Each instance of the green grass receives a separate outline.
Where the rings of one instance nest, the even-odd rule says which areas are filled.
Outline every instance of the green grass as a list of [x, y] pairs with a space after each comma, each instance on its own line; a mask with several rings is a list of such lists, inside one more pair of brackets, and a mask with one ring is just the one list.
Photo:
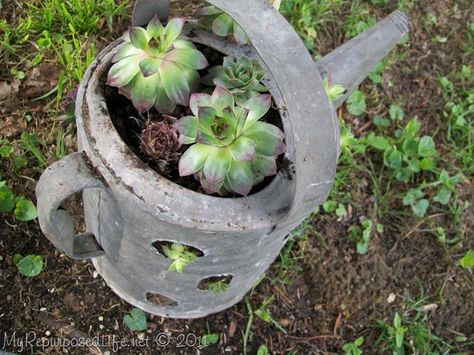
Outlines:
[[113, 31], [114, 20], [124, 17], [128, 0], [117, 3], [113, 0], [92, 0], [88, 1], [74, 0], [30, 0], [21, 4], [20, 17], [10, 24], [5, 20], [0, 21], [0, 60], [6, 63], [11, 73], [25, 73], [27, 69], [38, 65], [42, 62], [51, 60], [59, 65], [61, 69], [58, 76], [58, 84], [54, 91], [50, 93], [55, 99], [55, 106], [56, 110], [64, 94], [73, 88], [78, 83], [96, 55], [95, 36], [104, 33]]
[[461, 350], [463, 349], [467, 350], [473, 344], [467, 341], [467, 337], [461, 333], [453, 334], [453, 339], [449, 340], [444, 339], [436, 335], [431, 329], [430, 322], [430, 313], [438, 307], [435, 303], [429, 303], [429, 298], [425, 297], [416, 300], [406, 297], [402, 306], [400, 312], [396, 312], [391, 320], [381, 320], [377, 321], [376, 326], [379, 332], [378, 338], [375, 345], [380, 347], [386, 352], [390, 352], [397, 355], [408, 354], [450, 354], [459, 353], [457, 349]]

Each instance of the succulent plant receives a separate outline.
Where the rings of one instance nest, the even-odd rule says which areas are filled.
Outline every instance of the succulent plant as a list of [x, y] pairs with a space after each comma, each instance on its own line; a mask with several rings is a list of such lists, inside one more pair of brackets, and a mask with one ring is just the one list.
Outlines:
[[233, 95], [227, 89], [217, 86], [212, 96], [205, 94], [195, 94], [190, 97], [190, 108], [194, 116], [187, 116], [180, 119], [175, 125], [180, 133], [180, 144], [192, 144], [182, 156], [179, 162], [179, 172], [181, 176], [195, 175], [200, 181], [202, 186], [207, 193], [219, 193], [224, 195], [230, 192], [244, 196], [249, 194], [253, 186], [261, 182], [265, 177], [275, 175], [277, 171], [276, 158], [285, 151], [284, 136], [283, 132], [277, 127], [259, 120], [269, 111], [271, 104], [271, 95], [264, 94], [253, 97], [242, 105], [236, 105]]
[[162, 171], [169, 163], [178, 161], [180, 156], [178, 151], [181, 146], [179, 142], [178, 133], [174, 126], [171, 123], [173, 119], [165, 116], [165, 121], [153, 122], [148, 123], [142, 133], [140, 140], [140, 148], [143, 154], [158, 164], [159, 167]]
[[213, 6], [210, 6], [199, 9], [196, 14], [200, 17], [199, 23], [205, 28], [211, 31], [215, 34], [221, 37], [227, 37], [232, 34], [234, 38], [238, 45], [243, 46], [249, 42], [249, 38], [240, 26], [228, 15], [221, 10]]
[[107, 83], [111, 86], [118, 87], [120, 92], [132, 100], [134, 106], [141, 112], [147, 111], [154, 106], [159, 112], [166, 113], [173, 111], [176, 105], [188, 105], [190, 94], [197, 91], [200, 80], [197, 70], [206, 68], [209, 64], [204, 56], [191, 42], [179, 38], [183, 28], [184, 20], [178, 18], [170, 20], [165, 28], [156, 16], [151, 20], [146, 29], [139, 27], [132, 27], [124, 37], [125, 43], [113, 58], [112, 62], [116, 63], [109, 70]]
[[177, 243], [173, 243], [170, 247], [166, 246], [163, 249], [165, 256], [173, 260], [168, 269], [169, 272], [175, 272], [182, 273], [188, 265], [192, 263], [197, 259], [197, 255], [196, 255], [185, 246], [181, 244]]
[[237, 58], [235, 57], [229, 56], [224, 58], [223, 65], [210, 68], [209, 73], [203, 80], [206, 84], [220, 86], [226, 88], [234, 95], [237, 104], [243, 104], [252, 97], [264, 92], [268, 92], [268, 90], [261, 82], [266, 73], [265, 71], [256, 60], [252, 60], [246, 57]]
[[332, 75], [328, 75], [324, 78], [323, 83], [325, 88], [328, 96], [331, 101], [335, 101], [342, 97], [347, 91], [343, 86], [338, 84], [334, 84], [333, 81]]

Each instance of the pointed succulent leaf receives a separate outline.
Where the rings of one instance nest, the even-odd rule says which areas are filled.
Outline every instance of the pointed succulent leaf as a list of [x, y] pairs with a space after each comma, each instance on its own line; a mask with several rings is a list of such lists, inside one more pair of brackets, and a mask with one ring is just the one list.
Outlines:
[[176, 105], [176, 103], [167, 95], [163, 85], [162, 80], [158, 80], [156, 84], [156, 98], [154, 106], [159, 112], [166, 113], [170, 113], [175, 109]]
[[216, 109], [218, 113], [221, 113], [225, 108], [234, 106], [234, 97], [229, 91], [222, 87], [216, 87], [211, 97], [212, 99], [212, 106]]
[[140, 58], [132, 56], [123, 59], [112, 66], [109, 71], [108, 75], [107, 84], [111, 86], [117, 87], [121, 87], [126, 85], [131, 82], [135, 75], [139, 73], [140, 70], [139, 65]]
[[196, 49], [186, 48], [181, 48], [177, 49], [174, 49], [164, 58], [169, 61], [178, 63], [186, 66], [193, 69], [200, 70], [206, 68], [208, 65], [208, 61], [201, 52]]
[[251, 161], [254, 159], [256, 152], [256, 145], [254, 141], [246, 137], [240, 137], [234, 141], [229, 147], [230, 152], [235, 160], [244, 161]]
[[277, 167], [275, 158], [273, 157], [269, 157], [257, 154], [252, 162], [252, 167], [255, 174], [264, 177], [276, 175], [277, 171]]
[[182, 74], [183, 71], [181, 66], [175, 63], [167, 61], [163, 61], [160, 67], [159, 71], [163, 84], [165, 90], [167, 95], [173, 100], [177, 103], [181, 105], [187, 105], [189, 101], [190, 91], [189, 85], [187, 81]]
[[141, 49], [137, 48], [130, 43], [126, 43], [120, 48], [113, 58], [112, 62], [115, 63], [125, 58], [136, 55], [142, 55], [146, 53]]
[[173, 43], [173, 47], [176, 48], [185, 48], [196, 49], [196, 48], [193, 43], [187, 40], [180, 39], [176, 39]]
[[222, 37], [226, 37], [227, 36], [232, 32], [233, 28], [233, 23], [234, 23], [231, 17], [226, 14], [222, 13], [224, 14], [219, 15], [214, 21], [212, 25], [212, 31], [217, 35]]
[[214, 85], [218, 87], [222, 87], [232, 89], [232, 91], [235, 95], [236, 91], [236, 89], [234, 84], [232, 83], [232, 79], [225, 77], [217, 76], [219, 77], [215, 77], [212, 81]]
[[215, 147], [197, 143], [190, 147], [182, 156], [179, 162], [179, 172], [180, 176], [186, 176], [191, 175], [201, 170], [209, 157], [214, 151], [219, 149]]
[[273, 135], [277, 137], [281, 140], [285, 140], [285, 136], [284, 134], [277, 126], [264, 122], [259, 121], [254, 123], [254, 125], [247, 130], [252, 131], [261, 131], [266, 132]]
[[225, 179], [223, 179], [219, 181], [212, 184], [203, 176], [201, 176], [200, 179], [201, 185], [207, 194], [214, 194], [220, 192], [225, 182]]
[[215, 148], [213, 152], [209, 156], [204, 166], [204, 175], [209, 183], [212, 185], [224, 179], [229, 170], [232, 158], [230, 152], [227, 148]]
[[241, 27], [235, 21], [234, 23], [233, 29], [234, 35], [234, 37], [236, 41], [239, 46], [243, 46], [249, 42], [249, 39], [247, 35]]
[[195, 140], [197, 136], [199, 125], [199, 119], [193, 116], [185, 116], [176, 122], [174, 126], [178, 131], [181, 135], [191, 138]]
[[199, 25], [200, 25], [204, 28], [210, 31], [212, 31], [212, 27], [215, 20], [220, 14], [216, 14], [218, 15], [211, 15], [203, 17], [201, 17], [198, 21]]
[[179, 36], [182, 32], [185, 21], [184, 19], [180, 18], [174, 18], [169, 21], [164, 31], [165, 40], [168, 48], [169, 47], [173, 44], [173, 43]]
[[191, 95], [189, 105], [192, 112], [195, 116], [199, 116], [199, 112], [198, 108], [200, 107], [207, 106], [209, 107], [212, 103], [212, 101], [211, 96], [207, 94], [206, 94], [199, 93]]
[[211, 126], [217, 114], [216, 110], [214, 108], [210, 107], [198, 107], [198, 113], [197, 117], [199, 118], [199, 123], [206, 129], [211, 129]]
[[[214, 80], [215, 78], [219, 78], [228, 77], [223, 67], [221, 66], [217, 66], [209, 69], [209, 74], [204, 77], [202, 79], [205, 84], [211, 86], [215, 84]], [[219, 85], [222, 86], [224, 85]]]
[[[182, 67], [182, 73], [183, 77], [188, 83], [190, 90], [191, 94], [199, 91], [200, 87], [200, 77], [197, 71], [193, 69], [191, 69], [187, 67]], [[189, 102], [186, 104], [189, 105]]]
[[202, 16], [217, 15], [222, 13], [222, 10], [220, 10], [217, 8], [213, 6], [206, 6], [208, 7], [204, 7], [197, 10], [196, 13], [198, 16]]
[[252, 166], [250, 162], [244, 161], [239, 161], [233, 160], [230, 169], [227, 175], [226, 179], [229, 185], [233, 191], [243, 196], [247, 196], [250, 192], [254, 184]]
[[156, 90], [155, 92], [157, 78], [156, 74], [148, 77], [137, 76], [134, 81], [133, 86], [132, 92], [131, 96], [133, 104], [139, 112], [144, 112], [150, 109], [154, 105], [156, 98]]
[[145, 29], [141, 27], [132, 27], [129, 32], [130, 40], [133, 45], [137, 48], [144, 50], [148, 49], [148, 43], [150, 39]]
[[161, 62], [161, 60], [149, 57], [140, 61], [139, 65], [141, 72], [142, 73], [144, 77], [148, 77], [158, 72]]
[[159, 19], [156, 15], [149, 23], [147, 27], [147, 32], [150, 37], [154, 38], [158, 38], [162, 36], [164, 29], [164, 28]]
[[182, 145], [186, 145], [193, 144], [197, 142], [196, 138], [189, 137], [181, 134], [179, 137], [179, 143]]
[[133, 87], [133, 79], [130, 83], [125, 86], [121, 87], [119, 87], [119, 93], [125, 96], [130, 100], [131, 100], [132, 91]]
[[199, 143], [214, 146], [221, 146], [220, 141], [212, 134], [205, 130], [200, 129], [202, 130], [199, 130], [197, 135], [196, 140]]
[[266, 156], [276, 156], [284, 153], [286, 149], [285, 145], [281, 139], [270, 132], [258, 129], [258, 127], [253, 127], [250, 129], [245, 131], [244, 136], [254, 141], [257, 147], [257, 153], [262, 154]]
[[251, 127], [254, 123], [264, 116], [269, 110], [271, 106], [271, 95], [263, 95], [259, 95], [251, 98], [242, 106], [249, 110], [249, 114], [248, 114], [244, 129]]

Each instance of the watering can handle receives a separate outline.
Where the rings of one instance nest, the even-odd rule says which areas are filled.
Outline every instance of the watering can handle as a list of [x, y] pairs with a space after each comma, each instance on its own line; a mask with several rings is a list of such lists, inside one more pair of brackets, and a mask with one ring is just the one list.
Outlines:
[[[287, 216], [274, 228], [287, 230], [297, 226], [314, 208], [326, 199], [334, 182], [338, 154], [339, 138], [339, 129], [336, 113], [328, 98], [320, 75], [315, 68], [314, 62], [302, 40], [283, 16], [265, 0], [241, 0], [237, 1], [219, 0], [206, 1], [225, 12], [243, 28], [260, 58], [274, 78], [280, 90], [284, 107], [282, 113], [288, 117], [291, 129], [287, 134], [287, 142], [291, 142], [289, 148], [294, 151], [291, 169], [294, 173], [291, 180], [292, 198], [288, 205]], [[133, 17], [135, 25], [143, 25], [162, 9], [170, 4], [167, 0], [139, 0], [136, 4]], [[159, 17], [165, 17], [164, 13]]]
[[38, 217], [41, 228], [46, 236], [57, 248], [61, 250], [70, 258], [80, 260], [88, 259], [104, 255], [104, 252], [98, 243], [94, 235], [89, 233], [78, 235], [74, 235], [74, 219], [64, 210], [58, 209], [65, 200], [76, 193], [88, 188], [98, 188], [105, 189], [105, 185], [98, 179], [92, 175], [83, 158], [82, 153], [73, 153], [56, 162], [46, 169], [40, 178], [36, 187], [36, 193], [38, 204]]
[[133, 11], [132, 18], [132, 26], [141, 26], [145, 25], [157, 14], [162, 22], [168, 20], [170, 0], [136, 0]]

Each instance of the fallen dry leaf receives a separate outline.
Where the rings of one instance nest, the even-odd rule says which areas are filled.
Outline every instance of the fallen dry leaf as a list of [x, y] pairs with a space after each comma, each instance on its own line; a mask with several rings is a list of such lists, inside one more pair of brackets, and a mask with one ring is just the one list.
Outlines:
[[7, 97], [12, 93], [12, 89], [10, 85], [6, 82], [0, 82], [0, 100], [1, 100]]

